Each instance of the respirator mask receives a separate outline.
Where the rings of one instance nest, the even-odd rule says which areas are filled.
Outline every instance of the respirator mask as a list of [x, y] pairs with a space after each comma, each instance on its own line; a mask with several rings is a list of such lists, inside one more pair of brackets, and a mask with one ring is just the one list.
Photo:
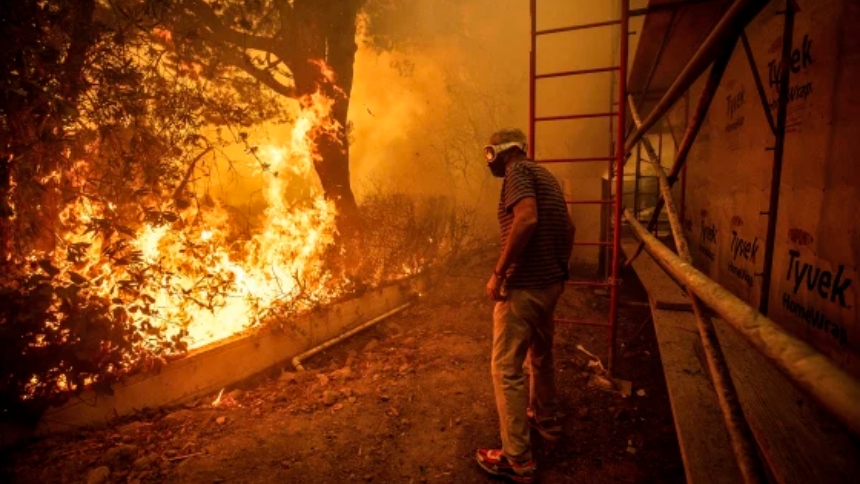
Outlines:
[[505, 165], [504, 160], [500, 158], [500, 154], [505, 151], [512, 148], [518, 148], [524, 152], [526, 152], [527, 147], [526, 143], [518, 142], [510, 142], [496, 145], [488, 145], [484, 147], [485, 156], [487, 160], [487, 164], [493, 176], [501, 178], [505, 177]]

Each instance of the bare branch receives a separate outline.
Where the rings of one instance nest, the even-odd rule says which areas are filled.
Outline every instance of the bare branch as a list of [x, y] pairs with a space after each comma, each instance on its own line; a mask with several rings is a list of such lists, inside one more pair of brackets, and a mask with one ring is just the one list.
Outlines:
[[238, 47], [258, 50], [272, 53], [278, 55], [282, 50], [277, 49], [277, 42], [272, 38], [245, 33], [228, 27], [224, 25], [210, 5], [202, 0], [187, 0], [181, 3], [185, 8], [197, 17], [210, 31], [216, 35], [218, 39], [226, 42]]
[[223, 58], [227, 63], [244, 71], [275, 92], [287, 97], [295, 97], [296, 93], [295, 87], [283, 84], [273, 77], [271, 73], [265, 70], [255, 67], [249, 58], [238, 53], [228, 47], [223, 50]]
[[197, 163], [207, 154], [212, 151], [213, 147], [209, 147], [192, 160], [182, 180], [175, 190], [174, 190], [172, 199], [177, 200], [187, 185], [193, 173]]

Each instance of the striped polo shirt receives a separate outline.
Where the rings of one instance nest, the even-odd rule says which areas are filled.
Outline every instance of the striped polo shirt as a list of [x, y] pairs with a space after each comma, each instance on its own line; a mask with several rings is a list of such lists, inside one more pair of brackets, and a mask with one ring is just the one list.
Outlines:
[[545, 168], [529, 160], [511, 162], [507, 167], [498, 207], [498, 218], [501, 230], [503, 251], [514, 221], [513, 207], [524, 198], [532, 197], [536, 199], [538, 216], [537, 226], [522, 254], [508, 269], [506, 284], [508, 288], [539, 288], [566, 280], [568, 275], [568, 263], [572, 248], [568, 243], [567, 235], [569, 220], [566, 203], [557, 179]]

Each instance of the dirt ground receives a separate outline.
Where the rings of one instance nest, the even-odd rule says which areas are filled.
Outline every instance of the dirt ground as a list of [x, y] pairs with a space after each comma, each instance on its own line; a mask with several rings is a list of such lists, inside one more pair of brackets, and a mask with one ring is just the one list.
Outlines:
[[[492, 303], [482, 292], [495, 257], [488, 253], [447, 273], [414, 307], [307, 362], [308, 372], [298, 374], [280, 370], [224, 391], [218, 406], [212, 404], [217, 394], [180, 408], [144, 412], [108, 427], [47, 438], [4, 454], [0, 481], [15, 483], [332, 483], [367, 482], [390, 483], [495, 483], [473, 462], [475, 448], [500, 445], [489, 369]], [[589, 386], [588, 357], [575, 348], [578, 344], [605, 358], [605, 329], [565, 325], [557, 328], [556, 358], [561, 401], [565, 409], [564, 440], [550, 447], [533, 434], [540, 483], [671, 483], [685, 480], [656, 342], [643, 290], [631, 272], [624, 277], [619, 319], [619, 354], [615, 376], [632, 382], [632, 396], [626, 397]], [[608, 314], [608, 297], [589, 290], [568, 288], [559, 305], [559, 317], [601, 320]]]

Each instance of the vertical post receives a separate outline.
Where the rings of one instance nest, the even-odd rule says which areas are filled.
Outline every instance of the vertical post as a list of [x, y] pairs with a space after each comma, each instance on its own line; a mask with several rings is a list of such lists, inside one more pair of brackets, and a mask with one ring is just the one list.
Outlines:
[[759, 307], [759, 312], [764, 315], [768, 314], [768, 309], [775, 240], [776, 225], [778, 220], [778, 210], [785, 139], [787, 108], [789, 90], [791, 57], [793, 44], [794, 16], [793, 0], [786, 0], [785, 16], [779, 86], [773, 166], [768, 211], [768, 221], [764, 252], [764, 259]]
[[[565, 177], [562, 181], [562, 186], [564, 197], [567, 201], [573, 200], [575, 191], [573, 182], [571, 178]], [[575, 247], [573, 247], [568, 257], [568, 261], [567, 266], [569, 274], [573, 266], [573, 260]], [[571, 204], [567, 204], [567, 213], [572, 221], [574, 218], [574, 206]]]
[[528, 133], [529, 137], [528, 154], [529, 158], [534, 160], [536, 152], [536, 120], [536, 58], [537, 31], [536, 8], [536, 4], [537, 0], [530, 0], [530, 9], [531, 23], [530, 40], [529, 77], [529, 118]]
[[682, 169], [680, 174], [681, 180], [681, 191], [680, 214], [682, 222], [687, 219], [685, 218], [686, 202], [685, 204], [686, 197], [687, 175], [687, 165], [685, 164]]
[[[687, 176], [687, 166], [685, 163], [680, 173], [681, 181], [680, 215], [682, 222], [686, 220], [685, 215], [685, 208]], [[685, 114], [684, 118], [687, 123], [690, 123], [690, 94], [689, 90], [685, 96]], [[676, 158], [680, 147], [676, 144], [676, 150], [675, 154]]]
[[[606, 186], [607, 186], [608, 196], [616, 201], [623, 198], [623, 177], [621, 182], [622, 188], [622, 192], [619, 198], [617, 194], [616, 185], [614, 182], [616, 175], [614, 171], [614, 158], [613, 161], [609, 161], [608, 176]], [[611, 246], [601, 246], [602, 256], [604, 260], [604, 278], [611, 281], [612, 277], [611, 273], [612, 261], [614, 254]], [[613, 221], [614, 207], [614, 203], [606, 207], [606, 231], [601, 240], [611, 241], [615, 228]]]
[[[615, 120], [610, 117], [609, 122], [610, 141], [609, 146], [609, 157], [607, 163], [607, 177], [606, 186], [607, 198], [614, 198], [617, 203], [617, 191], [614, 183], [615, 149], [617, 143], [613, 136], [615, 132]], [[603, 264], [603, 276], [607, 281], [612, 281], [611, 270], [613, 256], [612, 247], [602, 246], [599, 249], [599, 257]], [[612, 213], [614, 215], [614, 204], [603, 207], [601, 213], [602, 220], [606, 220], [605, 227], [601, 234], [601, 240], [609, 240], [613, 231]], [[614, 75], [613, 76], [613, 84], [610, 88], [610, 107], [614, 110], [615, 103], [612, 99], [612, 90], [615, 86]]]
[[618, 291], [618, 283], [619, 259], [621, 235], [621, 224], [623, 188], [623, 169], [625, 149], [626, 102], [629, 29], [629, 0], [621, 0], [620, 17], [619, 77], [617, 103], [617, 122], [615, 152], [615, 168], [616, 172], [615, 185], [615, 196], [613, 224], [614, 228], [613, 233], [610, 288], [609, 343], [609, 350], [608, 367], [610, 376], [614, 370]]
[[[656, 125], [659, 126], [658, 139], [658, 144], [657, 159], [658, 163], [655, 168], [658, 170], [663, 171], [662, 158], [663, 139], [664, 129], [661, 122]], [[659, 228], [660, 228], [659, 219], [654, 231], [654, 236], [660, 236]], [[658, 177], [658, 182], [661, 176], [660, 173], [655, 173]], [[660, 196], [658, 193], [657, 197], [659, 200]], [[656, 206], [656, 200], [655, 203]]]
[[753, 77], [762, 105], [769, 126], [774, 135], [776, 134], [776, 128], [767, 97], [754, 57], [752, 50], [745, 32], [743, 30], [740, 36], [745, 53], [750, 66]]
[[636, 157], [635, 174], [634, 193], [633, 210], [634, 216], [638, 221], [639, 213], [639, 199], [641, 168], [641, 143], [637, 143]]
[[[606, 184], [607, 198], [614, 198], [618, 200], [613, 193], [614, 187], [614, 155], [617, 143], [615, 135], [616, 129], [616, 120], [610, 116], [606, 118], [609, 135], [607, 158], [607, 177]], [[611, 273], [612, 261], [614, 254], [612, 247], [603, 245], [599, 247], [599, 256], [602, 266], [602, 276], [604, 280], [611, 282], [612, 278]], [[601, 234], [601, 240], [610, 240], [614, 229], [611, 216], [613, 212], [613, 205], [601, 207], [601, 218], [606, 228]], [[608, 108], [607, 112], [615, 112], [618, 100], [613, 98], [618, 82], [614, 73], [610, 73]], [[620, 50], [620, 34], [617, 39], [613, 37], [608, 65], [613, 65], [615, 52]], [[608, 355], [612, 356], [612, 348]], [[618, 0], [619, 5], [624, 0]]]

